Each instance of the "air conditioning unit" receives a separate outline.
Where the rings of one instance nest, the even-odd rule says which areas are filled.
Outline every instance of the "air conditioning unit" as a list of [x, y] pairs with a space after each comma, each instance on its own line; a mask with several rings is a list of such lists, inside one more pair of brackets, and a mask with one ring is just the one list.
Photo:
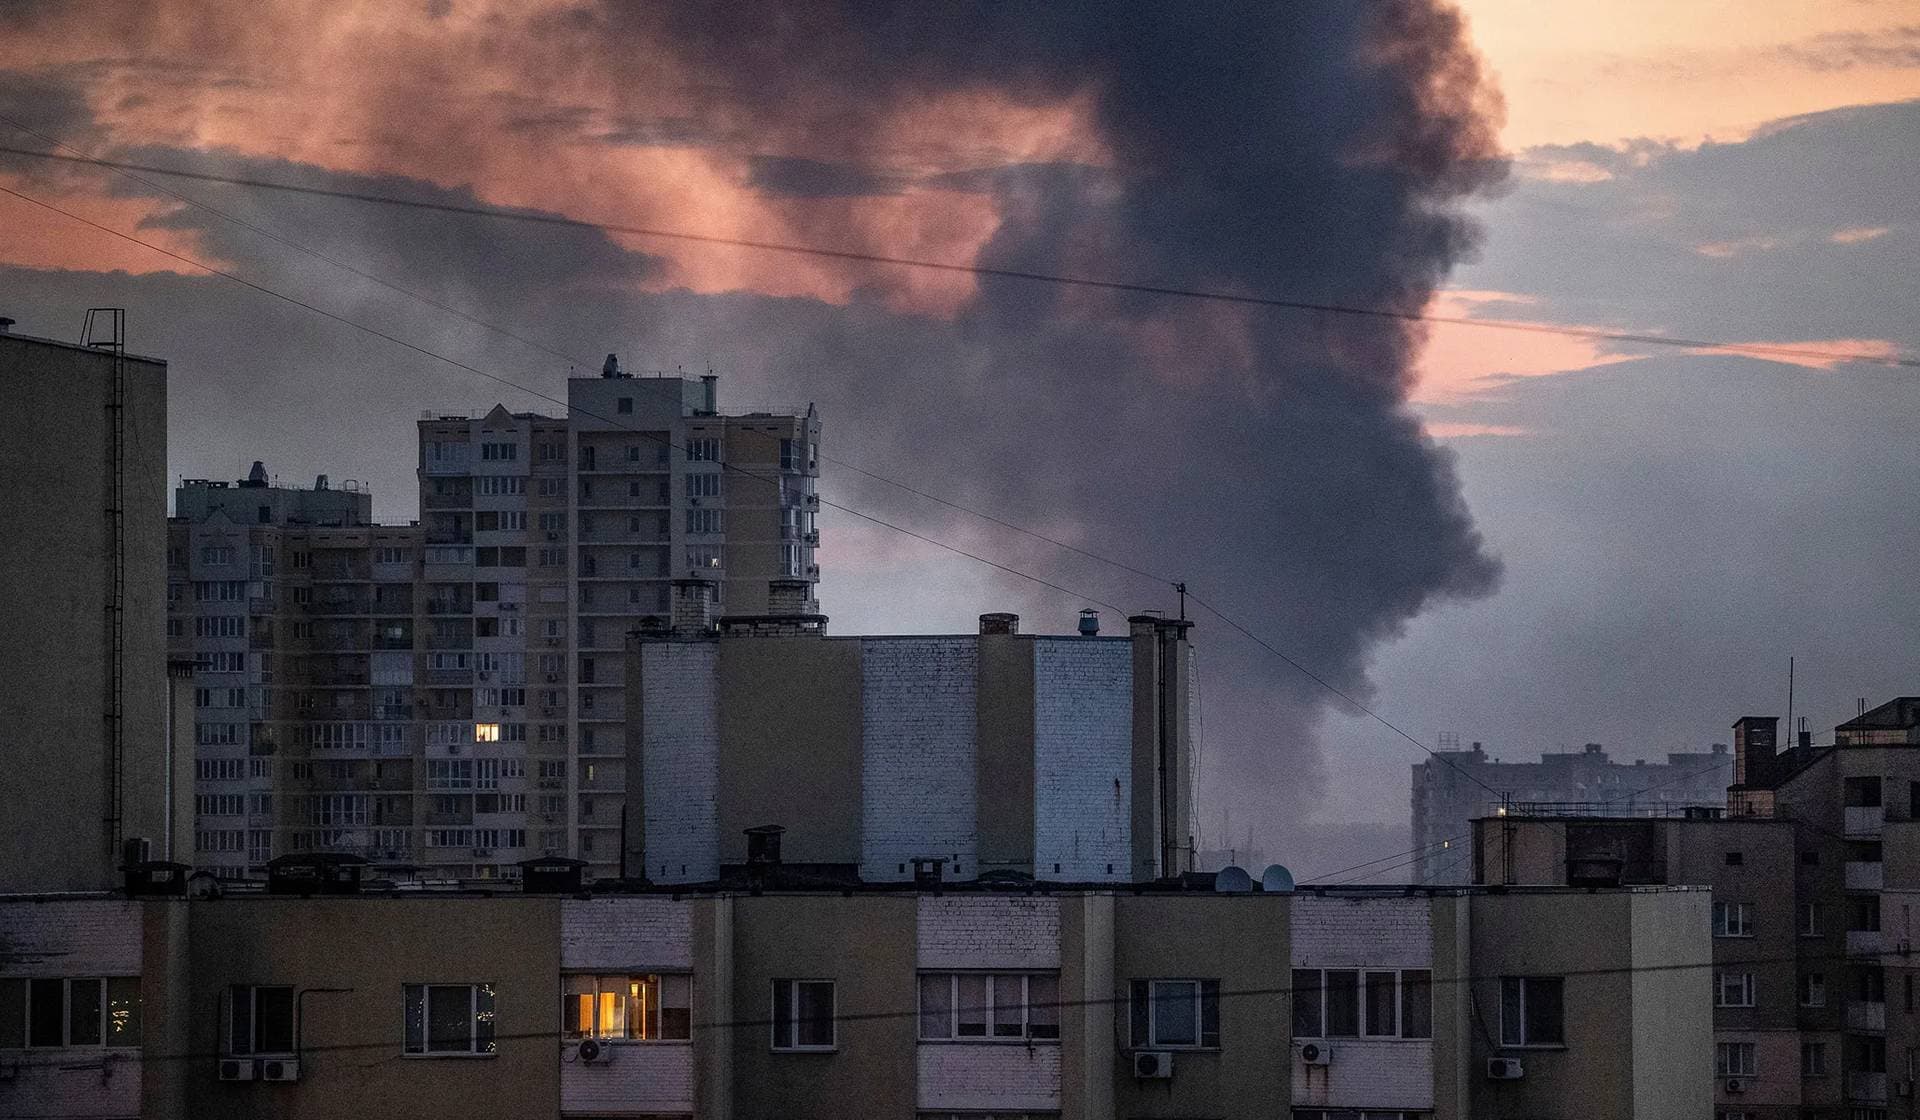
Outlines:
[[224, 1058], [219, 1061], [218, 1074], [219, 1080], [232, 1082], [253, 1081], [257, 1076], [257, 1063], [251, 1058]]
[[1487, 1066], [1487, 1077], [1492, 1080], [1519, 1080], [1525, 1075], [1519, 1058], [1489, 1058]]
[[1724, 1089], [1727, 1094], [1733, 1095], [1743, 1093], [1746, 1087], [1743, 1078], [1733, 1077], [1725, 1080], [1724, 1085]]
[[294, 1058], [260, 1059], [257, 1064], [259, 1068], [259, 1080], [275, 1082], [291, 1082], [299, 1080], [300, 1070], [299, 1060]]
[[1171, 1079], [1173, 1075], [1173, 1054], [1165, 1051], [1143, 1051], [1133, 1054], [1133, 1074], [1137, 1080]]
[[580, 1041], [576, 1048], [576, 1056], [582, 1064], [609, 1064], [612, 1060], [613, 1049], [597, 1039], [588, 1038]]
[[1298, 1048], [1299, 1055], [1303, 1063], [1310, 1066], [1323, 1066], [1330, 1065], [1332, 1052], [1330, 1046], [1323, 1042], [1310, 1042], [1301, 1044]]

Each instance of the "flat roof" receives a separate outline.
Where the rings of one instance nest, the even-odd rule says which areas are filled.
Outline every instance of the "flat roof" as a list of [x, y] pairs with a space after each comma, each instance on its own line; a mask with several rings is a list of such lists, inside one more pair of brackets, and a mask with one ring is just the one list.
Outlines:
[[[0, 343], [10, 340], [26, 342], [96, 355], [111, 356], [113, 351], [97, 347], [91, 347], [72, 342], [29, 335], [10, 330], [5, 332], [0, 332]], [[160, 358], [135, 354], [130, 352], [124, 355], [127, 359], [165, 367], [168, 361]]]

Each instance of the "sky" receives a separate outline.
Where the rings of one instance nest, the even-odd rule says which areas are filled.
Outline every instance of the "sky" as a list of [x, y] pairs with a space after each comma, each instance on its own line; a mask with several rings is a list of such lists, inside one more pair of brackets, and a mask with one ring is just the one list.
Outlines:
[[[0, 194], [0, 309], [29, 334], [71, 336], [85, 306], [128, 305], [136, 347], [172, 360], [171, 459], [176, 476], [236, 477], [257, 457], [287, 482], [325, 473], [370, 484], [382, 518], [413, 511], [412, 421], [423, 410], [550, 407], [567, 375], [616, 350], [628, 368], [719, 372], [724, 406], [819, 403], [826, 425], [826, 496], [1071, 589], [1066, 595], [848, 516], [823, 516], [821, 599], [836, 632], [966, 631], [981, 610], [1017, 609], [1031, 630], [1066, 631], [1087, 604], [1109, 617], [1174, 606], [1171, 579], [1425, 745], [1449, 731], [1511, 759], [1597, 740], [1622, 759], [1704, 748], [1742, 713], [1785, 714], [1786, 658], [1796, 657], [1799, 710], [1817, 731], [1917, 682], [1915, 370], [1861, 360], [1781, 359], [1438, 323], [1423, 328], [437, 214], [0, 156], [0, 184], [494, 374], [493, 382]], [[433, 201], [853, 251], [1408, 311], [1815, 350], [1866, 359], [1919, 354], [1920, 7], [1911, 3], [1387, 2], [1102, 17], [1097, 6], [947, 5], [935, 15], [862, 3], [726, 8], [545, 3], [146, 5], [105, 21], [89, 6], [0, 0], [0, 144]], [[1203, 843], [1244, 837], [1303, 877], [1406, 848], [1407, 772], [1420, 750], [1198, 607]], [[1164, 577], [1150, 580], [903, 492], [856, 466]]]

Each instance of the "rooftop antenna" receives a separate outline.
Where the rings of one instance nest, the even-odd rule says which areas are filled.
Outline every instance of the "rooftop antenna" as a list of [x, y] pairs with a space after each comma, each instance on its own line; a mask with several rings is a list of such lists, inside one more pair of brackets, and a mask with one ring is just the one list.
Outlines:
[[1186, 604], [1187, 588], [1183, 580], [1174, 584], [1179, 597], [1179, 618], [1182, 622], [1186, 620]]
[[1857, 716], [1864, 716], [1867, 709], [1867, 701], [1865, 697], [1858, 697], [1856, 701], [1857, 711]]
[[1795, 658], [1790, 654], [1789, 661], [1789, 684], [1787, 702], [1787, 720], [1790, 733], [1794, 728], [1794, 694]]

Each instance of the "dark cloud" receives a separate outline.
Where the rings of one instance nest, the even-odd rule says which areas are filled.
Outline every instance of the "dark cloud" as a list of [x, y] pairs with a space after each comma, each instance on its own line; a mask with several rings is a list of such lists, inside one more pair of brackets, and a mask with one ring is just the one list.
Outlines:
[[1861, 67], [1892, 68], [1920, 68], [1920, 24], [1887, 28], [1876, 32], [1855, 31], [1826, 33], [1780, 48], [1780, 53], [1789, 60], [1817, 71], [1826, 72], [1843, 71]]
[[[1411, 327], [993, 279], [952, 319], [752, 295], [630, 294], [651, 261], [594, 235], [364, 206], [192, 188], [223, 206], [341, 257], [592, 356], [620, 348], [637, 369], [713, 356], [731, 401], [818, 400], [831, 452], [1178, 579], [1344, 689], [1365, 694], [1369, 657], [1433, 605], [1488, 595], [1501, 573], [1463, 504], [1452, 456], [1425, 438], [1404, 404], [1420, 334]], [[809, 241], [861, 245], [848, 195], [872, 189], [855, 169], [897, 167], [906, 108], [983, 93], [1018, 106], [1083, 101], [1104, 165], [986, 166], [966, 178], [994, 200], [1000, 224], [979, 258], [986, 265], [1415, 310], [1477, 239], [1462, 202], [1498, 185], [1497, 104], [1452, 9], [1427, 0], [1217, 5], [1203, 18], [1173, 7], [1060, 4], [599, 5], [544, 20], [539, 31], [585, 71], [622, 77], [650, 57], [715, 83], [697, 118], [650, 116], [642, 94], [604, 120], [530, 110], [522, 119], [644, 144], [675, 136], [752, 137], [755, 150], [788, 153], [753, 169], [756, 184], [812, 205], [800, 221]], [[387, 516], [410, 507], [412, 418], [420, 407], [534, 404], [206, 278], [9, 276], [35, 284], [32, 314], [49, 315], [106, 298], [136, 306], [136, 330], [175, 362], [175, 464], [204, 474], [262, 455], [290, 474], [371, 474]], [[1208, 801], [1258, 825], [1275, 857], [1316, 809], [1329, 767], [1314, 738], [1328, 694], [1202, 616]], [[838, 624], [945, 629], [998, 605], [1041, 615], [1034, 629], [1070, 629], [1074, 602], [921, 551], [884, 570], [899, 542], [829, 517], [827, 533], [878, 544], [871, 554], [833, 553], [822, 595]], [[190, 209], [157, 220], [197, 231], [212, 252], [479, 365], [560, 390], [560, 366], [338, 276]], [[948, 536], [990, 534], [993, 554], [1124, 607], [1173, 607], [1171, 590], [983, 527], [856, 477], [838, 477], [832, 492]], [[393, 179], [327, 176], [330, 185], [467, 200], [471, 193]], [[323, 172], [212, 155], [213, 166], [269, 177]], [[525, 134], [474, 133], [476, 165], [489, 145], [528, 143]]]

